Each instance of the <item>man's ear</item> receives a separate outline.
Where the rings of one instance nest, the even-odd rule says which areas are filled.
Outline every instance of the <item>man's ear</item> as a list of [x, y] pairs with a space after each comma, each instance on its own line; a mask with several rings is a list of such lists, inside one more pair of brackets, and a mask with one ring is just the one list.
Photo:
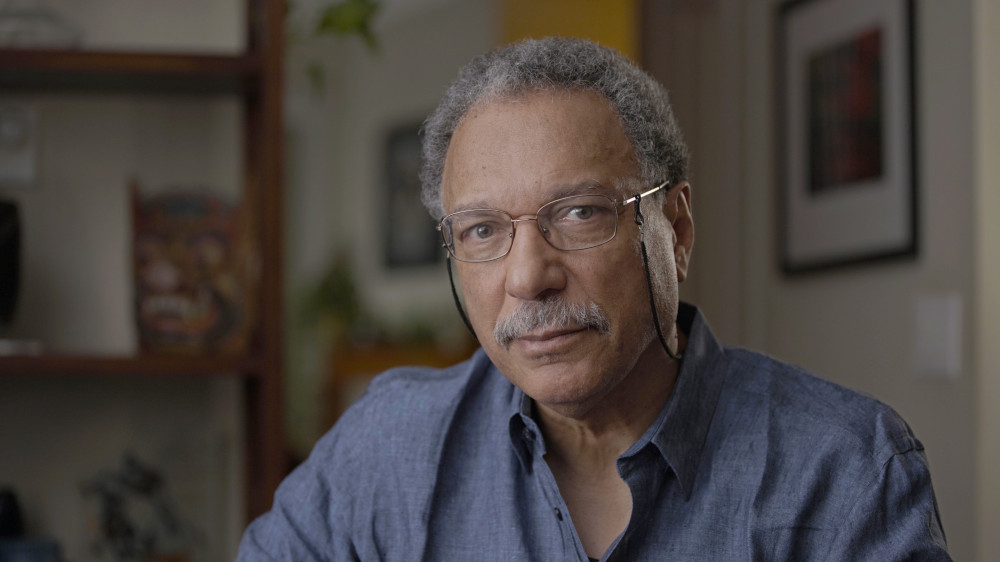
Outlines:
[[683, 282], [686, 278], [694, 240], [694, 227], [691, 206], [691, 188], [689, 182], [682, 180], [670, 188], [670, 190], [664, 200], [663, 212], [672, 228], [674, 260], [676, 265], [678, 282]]

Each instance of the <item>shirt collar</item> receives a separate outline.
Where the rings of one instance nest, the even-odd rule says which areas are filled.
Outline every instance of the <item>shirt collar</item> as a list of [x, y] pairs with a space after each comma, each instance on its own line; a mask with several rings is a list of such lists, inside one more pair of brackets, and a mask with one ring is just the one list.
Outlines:
[[699, 309], [686, 303], [681, 303], [678, 315], [678, 326], [687, 334], [688, 339], [677, 380], [669, 398], [662, 412], [646, 433], [625, 455], [634, 454], [649, 442], [654, 444], [678, 478], [688, 498], [692, 492], [700, 461], [727, 369], [724, 351]]
[[[532, 417], [533, 404], [531, 399], [518, 388], [511, 384], [512, 391], [510, 399], [510, 414], [509, 427], [511, 443], [522, 467], [527, 473], [531, 472], [533, 455], [536, 449], [541, 455], [545, 454], [544, 440], [540, 436], [537, 424]], [[497, 368], [497, 376], [503, 376]]]
[[[688, 499], [692, 492], [702, 452], [727, 369], [724, 351], [699, 309], [682, 301], [679, 308], [677, 322], [681, 330], [687, 334], [687, 343], [676, 383], [662, 411], [640, 439], [621, 456], [632, 457], [652, 442], [678, 478]], [[544, 443], [540, 436], [537, 425], [532, 418], [532, 401], [519, 389], [513, 386], [509, 404], [510, 421], [509, 426], [511, 441], [520, 462], [526, 470], [530, 472], [534, 450], [544, 455]]]

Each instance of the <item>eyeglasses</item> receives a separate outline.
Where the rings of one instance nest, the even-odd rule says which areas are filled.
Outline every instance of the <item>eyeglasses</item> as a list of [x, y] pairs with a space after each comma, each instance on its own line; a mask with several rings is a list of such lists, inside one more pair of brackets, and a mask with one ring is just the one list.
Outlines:
[[534, 221], [545, 240], [554, 248], [565, 251], [583, 250], [602, 245], [612, 240], [616, 236], [619, 214], [626, 206], [656, 192], [666, 186], [666, 182], [650, 190], [619, 203], [609, 196], [597, 194], [577, 195], [557, 199], [540, 207], [534, 216], [516, 219], [504, 211], [493, 209], [474, 209], [455, 212], [444, 217], [437, 226], [448, 252], [457, 260], [465, 262], [485, 262], [499, 259], [507, 255], [512, 247], [516, 223]]

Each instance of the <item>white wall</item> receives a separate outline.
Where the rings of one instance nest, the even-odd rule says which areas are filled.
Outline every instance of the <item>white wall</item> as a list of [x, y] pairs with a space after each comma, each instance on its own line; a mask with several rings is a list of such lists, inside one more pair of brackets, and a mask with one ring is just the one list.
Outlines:
[[[348, 251], [353, 259], [357, 284], [365, 307], [388, 324], [401, 324], [417, 316], [436, 321], [447, 338], [465, 331], [453, 306], [443, 265], [397, 271], [382, 266], [381, 231], [391, 226], [382, 223], [383, 155], [386, 134], [394, 127], [420, 122], [429, 114], [461, 66], [494, 45], [493, 6], [490, 0], [403, 0], [389, 3], [375, 19], [374, 31], [379, 43], [378, 52], [369, 52], [358, 37], [298, 41], [291, 43], [287, 65], [286, 121], [287, 157], [287, 286], [291, 315], [287, 324], [295, 329], [294, 305], [304, 288], [317, 279], [337, 251]], [[323, 431], [321, 390], [326, 372], [326, 350], [307, 334], [290, 332], [287, 391], [289, 437], [297, 454], [305, 454]], [[325, 86], [319, 93], [311, 88], [306, 70], [311, 61], [322, 66]]]
[[[325, 265], [332, 247], [349, 248], [356, 260], [362, 293], [377, 313], [395, 317], [415, 306], [429, 310], [448, 302], [447, 281], [441, 266], [403, 273], [387, 271], [381, 264], [381, 210], [379, 203], [383, 180], [383, 155], [385, 136], [392, 127], [421, 122], [431, 111], [461, 65], [493, 45], [491, 4], [484, 0], [470, 2], [432, 3], [428, 9], [389, 21], [374, 28], [380, 44], [378, 53], [369, 53], [357, 39], [346, 41], [320, 41], [307, 46], [313, 51], [289, 62], [288, 124], [294, 145], [313, 156], [312, 165], [322, 157], [328, 176], [290, 185], [291, 196], [305, 216], [314, 216], [318, 219], [300, 227], [310, 233], [290, 243], [296, 254], [302, 254], [303, 269]], [[322, 62], [325, 68], [326, 96], [317, 120], [299, 63], [308, 57]], [[318, 210], [305, 211], [304, 207], [314, 208], [314, 202], [322, 202]], [[296, 170], [288, 171], [295, 178]]]
[[151, 50], [159, 52], [194, 52], [239, 53], [246, 46], [245, 27], [246, 17], [245, 0], [44, 0], [37, 3], [50, 8], [72, 27], [81, 31], [81, 47], [94, 50]]
[[977, 554], [979, 560], [995, 559], [1000, 550], [1000, 534], [997, 530], [1000, 519], [1000, 483], [996, 477], [1000, 472], [1000, 388], [1000, 346], [996, 344], [1000, 328], [1000, 223], [997, 219], [997, 212], [1000, 208], [1000, 99], [1000, 66], [996, 56], [1000, 51], [1000, 36], [995, 32], [1000, 26], [1000, 4], [994, 0], [976, 0], [973, 4], [974, 69], [975, 153], [975, 231], [974, 240], [975, 264], [974, 351], [973, 362], [977, 382], [975, 407], [976, 411], [976, 479]]
[[[682, 126], [692, 146], [692, 178], [697, 231], [692, 276], [683, 294], [701, 305], [724, 339], [762, 350], [889, 403], [903, 415], [926, 446], [942, 516], [954, 558], [972, 560], [983, 537], [977, 535], [977, 431], [993, 434], [977, 423], [977, 396], [983, 363], [996, 359], [976, 356], [982, 343], [975, 328], [982, 301], [974, 286], [978, 246], [989, 234], [974, 230], [978, 199], [974, 169], [977, 142], [974, 135], [972, 1], [919, 2], [917, 41], [918, 75], [920, 254], [917, 260], [859, 267], [789, 279], [780, 274], [776, 256], [772, 40], [776, 1], [721, 0], [709, 3], [678, 1], [656, 4], [655, 22], [647, 21], [647, 29], [655, 32], [647, 64], [669, 87]], [[956, 380], [921, 379], [914, 364], [915, 309], [922, 296], [959, 294], [963, 304], [962, 370]], [[979, 534], [996, 522], [995, 518], [979, 521]], [[979, 549], [979, 559], [987, 561], [986, 550]], [[979, 508], [980, 516], [996, 512]]]

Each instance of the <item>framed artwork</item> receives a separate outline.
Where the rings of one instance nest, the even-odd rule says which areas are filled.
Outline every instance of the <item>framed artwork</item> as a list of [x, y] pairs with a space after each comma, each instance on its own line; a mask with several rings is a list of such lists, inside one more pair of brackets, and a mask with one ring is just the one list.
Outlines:
[[244, 205], [228, 201], [207, 188], [179, 186], [168, 188], [144, 197], [137, 181], [132, 180], [130, 188], [132, 227], [133, 303], [140, 348], [144, 351], [172, 353], [233, 353], [245, 350], [254, 328], [254, 308], [250, 297], [256, 284], [257, 254], [250, 244], [250, 217]]
[[420, 200], [421, 187], [419, 177], [421, 161], [421, 145], [419, 137], [420, 122], [393, 128], [386, 136], [385, 147], [385, 170], [383, 210], [383, 262], [387, 269], [409, 268], [432, 265], [440, 261], [443, 254], [442, 245], [433, 221]]
[[881, 260], [916, 256], [918, 246], [914, 48], [914, 8], [912, 0], [794, 0], [779, 6], [776, 29], [777, 170], [779, 183], [779, 255], [784, 273], [795, 274]]

